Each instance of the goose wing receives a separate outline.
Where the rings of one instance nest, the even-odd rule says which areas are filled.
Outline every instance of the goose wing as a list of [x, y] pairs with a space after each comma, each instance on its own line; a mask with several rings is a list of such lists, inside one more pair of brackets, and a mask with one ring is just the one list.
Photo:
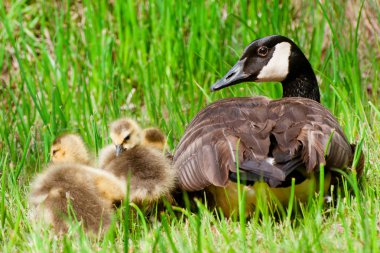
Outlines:
[[[328, 110], [313, 100], [301, 98], [285, 98], [274, 101], [264, 97], [248, 97], [246, 98], [231, 98], [220, 100], [208, 106], [198, 113], [187, 128], [179, 144], [173, 159], [175, 165], [179, 172], [179, 183], [184, 190], [195, 191], [203, 189], [210, 185], [221, 186], [226, 186], [229, 180], [236, 180], [236, 168], [238, 163], [241, 173], [242, 179], [248, 181], [264, 180], [272, 187], [278, 186], [288, 179], [287, 177], [292, 171], [303, 167], [306, 173], [310, 173], [318, 169], [320, 164], [325, 164], [327, 168], [331, 167], [340, 168], [346, 167], [352, 159], [352, 150], [337, 121]], [[327, 151], [325, 157], [325, 150], [328, 145]]]

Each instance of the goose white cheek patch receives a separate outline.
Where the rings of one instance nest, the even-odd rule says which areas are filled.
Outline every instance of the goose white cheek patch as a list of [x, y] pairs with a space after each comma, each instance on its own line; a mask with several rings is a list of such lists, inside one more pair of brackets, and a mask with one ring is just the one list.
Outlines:
[[283, 81], [286, 77], [289, 71], [289, 58], [291, 51], [291, 44], [287, 42], [283, 42], [276, 45], [274, 52], [271, 58], [267, 64], [262, 69], [257, 77], [256, 81], [260, 82], [273, 81]]

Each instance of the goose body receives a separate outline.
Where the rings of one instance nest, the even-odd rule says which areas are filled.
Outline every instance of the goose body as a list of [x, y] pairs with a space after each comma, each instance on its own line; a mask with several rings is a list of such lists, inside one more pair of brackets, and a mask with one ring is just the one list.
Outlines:
[[51, 149], [52, 155], [52, 161], [43, 172], [38, 175], [32, 182], [29, 198], [33, 219], [42, 220], [47, 224], [51, 224], [57, 233], [62, 233], [67, 231], [69, 226], [69, 221], [75, 219], [82, 222], [85, 230], [96, 235], [99, 231], [103, 232], [110, 226], [114, 204], [117, 204], [124, 199], [126, 186], [123, 182], [110, 173], [87, 165], [89, 159], [88, 152], [83, 142], [79, 136], [71, 134], [58, 137], [54, 142]]
[[175, 185], [176, 179], [176, 174], [170, 163], [160, 151], [142, 146], [139, 145], [124, 151], [104, 167], [106, 171], [110, 172], [120, 179], [130, 184], [129, 185], [130, 200], [135, 203], [150, 203], [158, 201], [163, 197], [169, 197]]
[[[246, 192], [247, 214], [253, 211], [258, 196], [272, 195], [283, 204], [288, 203], [292, 178], [295, 178], [295, 197], [303, 202], [318, 189], [316, 182], [321, 164], [325, 166], [325, 193], [331, 184], [334, 173], [329, 169], [334, 168], [346, 169], [352, 163], [354, 148], [348, 141], [335, 117], [319, 103], [319, 92], [315, 76], [310, 64], [297, 46], [288, 38], [281, 36], [270, 36], [253, 42], [247, 47], [237, 64], [220, 80], [211, 87], [215, 90], [246, 81], [258, 82], [275, 81], [282, 81], [284, 98], [275, 100], [264, 97], [243, 97], [222, 99], [209, 105], [198, 113], [188, 126], [177, 147], [174, 157], [174, 166], [178, 169], [179, 185], [184, 191], [198, 191], [205, 190], [211, 193], [217, 206], [228, 216], [237, 211], [237, 191], [238, 167], [242, 187]], [[358, 165], [358, 174], [360, 175], [363, 165]]]

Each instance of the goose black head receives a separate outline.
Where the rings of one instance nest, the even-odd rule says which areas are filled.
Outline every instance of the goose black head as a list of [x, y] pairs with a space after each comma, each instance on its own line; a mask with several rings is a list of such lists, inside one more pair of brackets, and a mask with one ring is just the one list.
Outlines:
[[313, 70], [308, 60], [299, 48], [293, 41], [286, 37], [278, 35], [273, 35], [253, 41], [244, 51], [238, 62], [232, 67], [224, 77], [211, 86], [211, 90], [214, 91], [243, 82], [281, 82], [283, 87], [283, 97], [304, 97], [313, 99], [319, 102], [320, 96], [317, 81]]

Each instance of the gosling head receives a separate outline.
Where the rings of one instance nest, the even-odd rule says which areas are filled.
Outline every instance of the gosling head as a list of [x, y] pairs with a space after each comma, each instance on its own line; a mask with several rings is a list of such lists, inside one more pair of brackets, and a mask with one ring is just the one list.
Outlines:
[[112, 141], [115, 146], [116, 150], [116, 156], [120, 155], [124, 150], [130, 149], [141, 143], [142, 139], [142, 131], [138, 124], [134, 120], [130, 119], [120, 119], [111, 123], [110, 128], [110, 136]]
[[90, 156], [85, 144], [80, 136], [76, 134], [63, 134], [55, 139], [52, 145], [50, 153], [51, 155], [51, 160], [55, 163], [65, 162], [69, 162], [85, 164], [90, 164]]

